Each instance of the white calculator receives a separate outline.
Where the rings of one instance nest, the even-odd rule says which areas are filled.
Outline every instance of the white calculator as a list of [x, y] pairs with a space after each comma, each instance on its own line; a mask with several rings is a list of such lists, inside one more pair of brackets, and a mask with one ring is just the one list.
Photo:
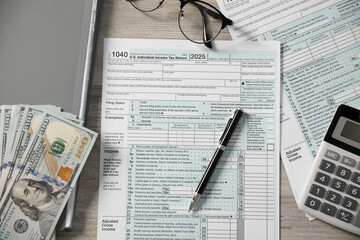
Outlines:
[[309, 214], [326, 222], [355, 234], [360, 235], [360, 110], [344, 105], [340, 105], [337, 110], [334, 116], [327, 132], [320, 146], [317, 154], [314, 163], [299, 201], [299, 208]]

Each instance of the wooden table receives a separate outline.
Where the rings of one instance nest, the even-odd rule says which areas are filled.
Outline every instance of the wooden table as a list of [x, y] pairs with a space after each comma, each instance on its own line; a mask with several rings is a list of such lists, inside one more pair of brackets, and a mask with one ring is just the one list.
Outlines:
[[[164, 38], [169, 39], [185, 39], [178, 28], [177, 19], [179, 8], [179, 3], [175, 0], [168, 0], [167, 5], [153, 13], [143, 13], [136, 10], [126, 0], [103, 0], [101, 5], [100, 20], [97, 40], [95, 60], [90, 98], [87, 126], [91, 129], [100, 133], [101, 129], [102, 73], [102, 65], [103, 43], [104, 38], [133, 38], [156, 39]], [[100, 155], [100, 136], [86, 164], [80, 177], [78, 196], [73, 228], [71, 232], [57, 232], [57, 239], [62, 240], [75, 239], [88, 240], [97, 239], [97, 218], [98, 198]], [[281, 190], [280, 213], [280, 234], [282, 239], [339, 239], [343, 240], [352, 239], [359, 239], [359, 237], [318, 220], [309, 222], [303, 213], [298, 209], [293, 196], [286, 173], [281, 162]], [[226, 30], [219, 35], [218, 39], [231, 40], [230, 35]], [[212, 3], [216, 6], [216, 0], [206, 1]]]

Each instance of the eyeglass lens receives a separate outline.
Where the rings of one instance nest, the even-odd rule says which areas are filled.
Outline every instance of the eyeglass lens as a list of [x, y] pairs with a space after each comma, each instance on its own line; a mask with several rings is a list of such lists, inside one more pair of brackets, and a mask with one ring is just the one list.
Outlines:
[[[215, 39], [220, 32], [222, 28], [223, 24], [223, 17], [217, 9], [204, 1], [189, 1], [184, 5], [180, 11], [178, 21], [179, 27], [184, 36], [189, 40], [196, 43], [208, 43]], [[150, 12], [155, 10], [162, 6], [165, 0], [127, 0], [137, 9], [144, 12]]]
[[199, 43], [204, 43], [212, 41], [220, 32], [222, 27], [222, 16], [218, 13], [216, 9], [211, 6], [201, 2], [195, 1], [193, 2], [188, 2], [182, 9], [179, 14], [179, 18], [178, 20], [180, 29], [186, 38], [194, 42]]
[[153, 11], [160, 7], [163, 4], [164, 0], [126, 0], [128, 1], [137, 9], [144, 12], [148, 12]]

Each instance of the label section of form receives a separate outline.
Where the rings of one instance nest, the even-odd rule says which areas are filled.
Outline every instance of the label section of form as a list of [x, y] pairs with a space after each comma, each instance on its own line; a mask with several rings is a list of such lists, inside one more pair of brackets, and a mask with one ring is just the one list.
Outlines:
[[[99, 194], [98, 235], [99, 239], [202, 239], [279, 239], [279, 164], [278, 159], [280, 148], [280, 46], [280, 42], [253, 43], [215, 42], [225, 50], [212, 51], [187, 41], [168, 40], [105, 39], [103, 77], [100, 184]], [[206, 188], [194, 211], [187, 211], [194, 192], [212, 156], [227, 122], [237, 107], [245, 112]]]

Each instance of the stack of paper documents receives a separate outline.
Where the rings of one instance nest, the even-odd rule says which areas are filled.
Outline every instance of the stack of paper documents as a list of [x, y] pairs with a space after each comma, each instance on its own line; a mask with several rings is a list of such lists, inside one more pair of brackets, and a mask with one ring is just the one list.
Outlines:
[[35, 106], [21, 105], [3, 105], [0, 109], [0, 161], [1, 165], [0, 180], [1, 199], [0, 206], [0, 239], [46, 239], [50, 238], [63, 209], [71, 193], [72, 188], [76, 181], [97, 137], [97, 133], [83, 127], [83, 122], [77, 119], [73, 114], [62, 112], [60, 108], [50, 105]]
[[229, 30], [233, 39], [244, 40], [270, 41], [277, 40], [282, 42], [282, 60], [281, 79], [283, 86], [281, 125], [281, 157], [296, 201], [298, 201], [309, 173], [313, 165], [313, 160], [334, 113], [340, 104], [346, 104], [356, 108], [360, 107], [360, 84], [359, 80], [360, 62], [360, 33], [359, 2], [355, 0], [344, 1], [338, 0], [324, 1], [320, 0], [308, 1], [269, 1], [264, 3], [260, 0], [244, 2], [240, 0], [228, 1], [217, 0], [222, 13], [233, 20], [234, 24]]

